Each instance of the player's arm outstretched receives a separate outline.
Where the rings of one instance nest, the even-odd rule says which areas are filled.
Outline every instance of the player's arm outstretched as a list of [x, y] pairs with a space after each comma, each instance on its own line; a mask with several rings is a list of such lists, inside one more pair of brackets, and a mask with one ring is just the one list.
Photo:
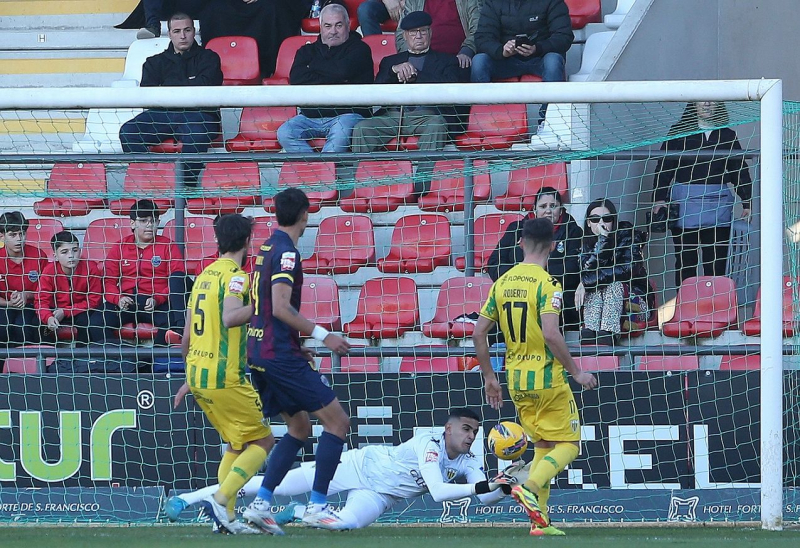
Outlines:
[[350, 349], [350, 344], [343, 338], [330, 332], [324, 328], [315, 324], [300, 314], [300, 312], [291, 305], [292, 286], [284, 283], [274, 283], [271, 288], [273, 311], [273, 316], [304, 335], [308, 335], [321, 342], [330, 350], [340, 355], [345, 355]]
[[499, 500], [505, 494], [510, 494], [514, 479], [502, 473], [490, 480], [486, 479], [485, 475], [480, 471], [477, 475], [469, 474], [466, 480], [470, 483], [462, 484], [448, 483], [443, 478], [439, 463], [439, 447], [435, 444], [431, 444], [424, 451], [419, 468], [422, 477], [432, 498], [437, 502], [448, 500], [454, 500], [478, 494], [482, 501], [485, 495], [494, 494], [489, 500], [495, 497]]
[[559, 327], [559, 314], [549, 313], [541, 315], [542, 331], [547, 346], [556, 358], [570, 374], [577, 383], [581, 385], [584, 389], [591, 389], [597, 387], [597, 381], [594, 375], [580, 370], [571, 355]]

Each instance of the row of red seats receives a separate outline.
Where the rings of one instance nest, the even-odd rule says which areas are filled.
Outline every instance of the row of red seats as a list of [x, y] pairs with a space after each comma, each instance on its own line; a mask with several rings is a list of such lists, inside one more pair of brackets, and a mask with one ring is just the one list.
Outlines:
[[[327, 205], [338, 205], [346, 212], [379, 213], [394, 211], [402, 205], [417, 203], [422, 210], [440, 212], [463, 211], [465, 202], [463, 168], [463, 160], [436, 161], [430, 191], [418, 200], [413, 193], [413, 167], [410, 161], [386, 162], [365, 161], [359, 164], [355, 175], [356, 185], [352, 194], [340, 199], [336, 184], [335, 164], [328, 162], [283, 163], [278, 179], [278, 187], [298, 186], [309, 187], [319, 186], [325, 190], [307, 192], [314, 212]], [[39, 215], [49, 217], [83, 216], [95, 209], [107, 209], [118, 215], [126, 215], [136, 198], [123, 198], [107, 202], [101, 197], [109, 191], [103, 164], [76, 164], [56, 163], [47, 181], [47, 191], [56, 195], [37, 201], [33, 210]], [[261, 198], [259, 166], [256, 162], [225, 163], [215, 162], [207, 164], [202, 177], [203, 187], [209, 190], [207, 196], [187, 199], [187, 210], [192, 213], [213, 215], [238, 212], [262, 202], [267, 212], [274, 211], [271, 198]], [[531, 211], [536, 191], [543, 186], [552, 186], [564, 194], [568, 187], [566, 163], [556, 163], [548, 165], [515, 169], [509, 172], [508, 186], [505, 193], [495, 198], [494, 205], [502, 211]], [[175, 166], [170, 163], [131, 163], [126, 171], [122, 191], [127, 195], [170, 196], [175, 190]], [[486, 162], [476, 161], [473, 169], [484, 171], [474, 177], [474, 201], [488, 202], [491, 192], [491, 181]], [[175, 206], [173, 198], [156, 198], [156, 203], [163, 212]], [[392, 184], [375, 186], [375, 182], [384, 181]]]

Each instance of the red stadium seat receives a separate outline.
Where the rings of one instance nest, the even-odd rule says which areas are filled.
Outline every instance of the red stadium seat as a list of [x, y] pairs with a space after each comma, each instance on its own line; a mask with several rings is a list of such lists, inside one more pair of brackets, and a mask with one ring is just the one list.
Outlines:
[[612, 371], [619, 369], [619, 358], [616, 356], [585, 356], [581, 357], [574, 357], [574, 360], [579, 367], [580, 370], [589, 372]]
[[[460, 358], [456, 356], [446, 357], [428, 357], [406, 356], [402, 358], [399, 371], [402, 373], [446, 373], [460, 371]], [[446, 346], [440, 345], [431, 345], [429, 346], [418, 346], [414, 348], [425, 348], [429, 349], [440, 348], [446, 348]]]
[[[45, 372], [41, 370], [40, 356], [31, 356], [29, 357], [21, 357], [5, 358], [5, 362], [3, 366], [2, 372], [8, 374], [12, 373], [21, 374], [39, 374]], [[47, 345], [26, 345], [19, 348], [32, 350], [37, 349], [51, 349], [55, 347]], [[55, 361], [55, 357], [49, 357], [44, 359], [46, 368]]]
[[[413, 169], [410, 161], [379, 162], [375, 161], [364, 161], [359, 164], [356, 174], [356, 183], [355, 188], [349, 196], [340, 200], [340, 208], [347, 212], [372, 213], [382, 213], [394, 211], [401, 205], [413, 203], [415, 199], [413, 193]], [[374, 181], [383, 181], [390, 184], [378, 186], [374, 186]]]
[[413, 329], [419, 322], [419, 310], [416, 284], [412, 278], [404, 277], [378, 278], [368, 280], [362, 287], [359, 297], [356, 316], [354, 320], [344, 325], [344, 331], [349, 337], [370, 339], [395, 338]]
[[216, 52], [220, 58], [223, 77], [223, 85], [261, 85], [261, 79], [258, 48], [255, 38], [243, 36], [224, 36], [209, 40], [205, 48]]
[[[464, 210], [465, 201], [464, 188], [464, 162], [460, 160], [448, 160], [444, 161], [437, 161], [434, 166], [433, 175], [429, 191], [418, 200], [420, 209], [427, 211], [433, 211], [446, 213]], [[489, 173], [476, 173], [473, 178], [474, 184], [473, 196], [475, 202], [487, 202], [491, 193], [491, 182]], [[485, 171], [487, 167], [486, 161], [475, 161], [472, 169]]]
[[397, 53], [394, 35], [381, 34], [365, 36], [363, 40], [371, 48], [375, 76], [377, 76], [379, 69], [381, 60], [385, 57]]
[[720, 365], [720, 370], [725, 371], [759, 370], [761, 365], [761, 356], [757, 354], [750, 355], [737, 355], [723, 356]]
[[565, 0], [568, 7], [572, 26], [573, 29], [582, 29], [589, 23], [600, 23], [602, 20], [601, 0]]
[[123, 184], [123, 194], [133, 197], [114, 200], [109, 203], [109, 210], [116, 215], [128, 215], [131, 208], [139, 198], [148, 198], [154, 201], [162, 214], [174, 206], [173, 196], [175, 189], [175, 164], [169, 163], [130, 163], [126, 172]]
[[315, 41], [318, 37], [308, 36], [291, 36], [282, 41], [278, 52], [275, 71], [271, 76], [262, 80], [263, 85], [289, 85], [289, 76], [294, 59], [297, 52], [300, 48]]
[[542, 77], [534, 75], [521, 75], [523, 76], [504, 78], [506, 79], [494, 79], [491, 81], [496, 82], [512, 83], [519, 82], [539, 82], [543, 81]]
[[[510, 224], [523, 218], [523, 216], [518, 214], [488, 214], [476, 219], [474, 225], [474, 256], [473, 265], [475, 269], [482, 270], [486, 265], [490, 256]], [[465, 270], [466, 264], [466, 257], [457, 257], [455, 264], [459, 270]]]
[[120, 339], [135, 341], [148, 341], [154, 339], [157, 333], [157, 329], [154, 325], [147, 323], [137, 323], [139, 324], [129, 323], [122, 326], [119, 331], [119, 335]]
[[[107, 182], [104, 164], [77, 163], [79, 164], [55, 163], [51, 171], [47, 183], [48, 194], [56, 194], [56, 196], [47, 197], [34, 203], [34, 210], [37, 215], [55, 217], [79, 216], [88, 214], [92, 209], [101, 209], [105, 207], [105, 201], [103, 197], [107, 191]], [[58, 194], [68, 194], [65, 196], [58, 196]]]
[[258, 164], [254, 162], [213, 162], [206, 165], [202, 177], [202, 186], [215, 195], [187, 199], [186, 204], [189, 213], [219, 215], [234, 213], [241, 213], [245, 207], [256, 205], [260, 199], [260, 174]]
[[26, 238], [26, 243], [37, 247], [47, 255], [48, 259], [52, 261], [54, 258], [54, 253], [51, 244], [51, 239], [53, 235], [64, 230], [63, 225], [60, 220], [47, 218], [38, 218], [34, 219], [29, 219], [29, 225]]
[[302, 292], [303, 297], [300, 311], [302, 315], [318, 325], [330, 330], [341, 331], [341, 320], [338, 287], [333, 278], [324, 276], [304, 276]]
[[82, 250], [82, 257], [88, 260], [97, 262], [101, 269], [107, 253], [107, 251], [110, 245], [119, 241], [132, 233], [130, 219], [126, 217], [118, 217], [116, 218], [107, 218], [97, 219], [89, 223], [84, 235]]
[[375, 246], [372, 220], [367, 216], [361, 215], [338, 215], [327, 217], [320, 223], [313, 254], [307, 259], [303, 260], [303, 272], [322, 274], [352, 274], [361, 267], [374, 263], [375, 259]]
[[433, 320], [422, 325], [422, 331], [425, 336], [436, 338], [466, 338], [472, 335], [474, 328], [474, 324], [468, 321], [455, 321], [470, 314], [479, 313], [489, 295], [489, 291], [492, 285], [492, 280], [488, 278], [476, 277], [460, 277], [446, 280], [439, 292], [437, 299], [436, 311]]
[[[308, 212], [313, 213], [319, 211], [322, 205], [334, 205], [338, 198], [338, 191], [336, 187], [336, 168], [333, 162], [284, 162], [281, 168], [278, 180], [278, 187], [317, 186], [328, 186], [326, 190], [314, 190], [303, 188], [311, 204]], [[272, 197], [266, 197], [263, 202], [265, 210], [270, 213], [274, 212], [274, 205]]]
[[[377, 357], [366, 357], [344, 356], [341, 359], [341, 368], [338, 372], [347, 373], [375, 373], [380, 372], [381, 366], [381, 360]], [[326, 356], [321, 359], [319, 370], [322, 373], [332, 373], [332, 363], [331, 358]], [[355, 348], [360, 347], [356, 345], [351, 345]]]
[[451, 242], [450, 225], [446, 216], [433, 214], [423, 214], [421, 215], [409, 215], [399, 219], [395, 226], [392, 234], [390, 251], [386, 257], [378, 260], [378, 270], [385, 273], [412, 273], [431, 272], [438, 266], [448, 266], [450, 262]]
[[278, 151], [282, 148], [277, 137], [277, 129], [290, 118], [297, 114], [297, 109], [293, 107], [245, 107], [242, 111], [239, 130], [239, 134], [225, 143], [225, 148], [230, 152], [267, 151]]
[[504, 194], [496, 197], [494, 201], [496, 208], [505, 211], [532, 211], [535, 206], [535, 195], [543, 187], [547, 186], [557, 189], [564, 198], [568, 190], [567, 167], [565, 163], [555, 163], [546, 165], [517, 169], [509, 172], [507, 189]]
[[[181, 153], [183, 150], [183, 143], [173, 138], [168, 138], [158, 144], [149, 146], [148, 149], [150, 153], [171, 154]], [[222, 135], [220, 132], [211, 142], [211, 147], [219, 147], [222, 143]]]
[[695, 370], [699, 368], [699, 360], [697, 356], [691, 356], [686, 355], [682, 356], [640, 356], [638, 370], [645, 371], [682, 371]]
[[258, 216], [253, 218], [253, 230], [250, 243], [249, 254], [253, 256], [258, 254], [261, 246], [267, 241], [277, 227], [278, 226], [276, 218], [271, 216]]
[[[217, 246], [213, 224], [213, 219], [206, 217], [186, 217], [184, 220], [184, 234], [185, 248], [184, 255], [186, 263], [187, 272], [191, 272], [195, 271], [197, 264], [203, 260], [204, 258], [217, 252]], [[173, 219], [165, 224], [162, 234], [174, 242], [176, 240], [175, 233], [176, 221]]]
[[705, 276], [689, 278], [683, 282], [678, 290], [674, 316], [670, 321], [663, 324], [662, 331], [664, 335], [672, 337], [693, 337], [706, 338], [718, 336], [737, 323], [737, 301], [735, 285], [730, 278], [720, 276], [718, 277]]
[[525, 104], [502, 104], [500, 105], [472, 105], [470, 112], [467, 131], [455, 138], [455, 145], [460, 149], [474, 150], [501, 149], [510, 148], [513, 144], [525, 142], [527, 134], [527, 108]]
[[[790, 337], [800, 332], [800, 328], [794, 318], [793, 309], [794, 303], [793, 286], [791, 277], [784, 277], [783, 290], [783, 337]], [[753, 318], [743, 323], [741, 330], [744, 335], [753, 336], [760, 336], [761, 332], [761, 289], [759, 287]]]

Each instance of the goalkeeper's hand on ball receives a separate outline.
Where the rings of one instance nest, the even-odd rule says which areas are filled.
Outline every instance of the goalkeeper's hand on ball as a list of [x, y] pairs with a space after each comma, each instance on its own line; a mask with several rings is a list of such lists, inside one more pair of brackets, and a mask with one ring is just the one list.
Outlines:
[[503, 473], [514, 478], [514, 484], [524, 483], [527, 479], [530, 471], [531, 463], [527, 463], [523, 460], [517, 460], [504, 469]]
[[[500, 488], [504, 494], [509, 495], [513, 486], [524, 481], [517, 475], [527, 464], [523, 461], [518, 461], [499, 473], [491, 479], [476, 484], [476, 494], [481, 494], [493, 491]], [[527, 478], [527, 469], [524, 473]]]

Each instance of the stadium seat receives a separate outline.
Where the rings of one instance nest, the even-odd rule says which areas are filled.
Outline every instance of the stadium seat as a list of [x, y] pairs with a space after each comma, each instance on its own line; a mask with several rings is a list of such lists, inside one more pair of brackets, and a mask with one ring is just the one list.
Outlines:
[[373, 226], [370, 217], [363, 215], [336, 215], [327, 217], [320, 223], [313, 254], [307, 259], [303, 260], [303, 272], [329, 275], [334, 274], [352, 274], [361, 267], [375, 263], [375, 248]]
[[560, 192], [565, 197], [568, 190], [567, 165], [562, 162], [550, 164], [511, 170], [508, 175], [508, 185], [505, 193], [495, 198], [494, 203], [496, 208], [503, 211], [534, 211], [536, 193], [543, 187], [548, 186], [554, 188]]
[[[394, 161], [390, 162], [362, 161], [357, 168], [355, 189], [349, 196], [340, 200], [340, 208], [347, 212], [370, 213], [382, 213], [394, 211], [401, 205], [415, 202], [413, 191], [413, 169], [410, 161]], [[378, 186], [373, 185], [375, 181], [383, 181], [391, 184]]]
[[297, 114], [297, 109], [293, 107], [244, 107], [242, 111], [239, 130], [239, 134], [225, 143], [225, 148], [230, 152], [269, 151], [278, 151], [282, 148], [277, 137], [277, 130], [286, 121]]
[[[434, 167], [430, 190], [418, 200], [419, 208], [426, 211], [433, 211], [446, 213], [464, 210], [465, 203], [464, 186], [464, 162], [460, 160], [436, 161]], [[473, 178], [474, 184], [473, 190], [474, 202], [487, 202], [491, 193], [491, 183], [486, 161], [474, 161], [473, 170], [481, 170], [485, 173], [475, 173]]]
[[385, 57], [397, 53], [394, 35], [382, 34], [364, 36], [363, 41], [371, 48], [375, 76], [377, 76], [379, 69], [381, 60]]
[[132, 230], [129, 217], [118, 217], [116, 218], [103, 218], [94, 220], [90, 222], [84, 234], [82, 249], [82, 257], [88, 260], [96, 262], [101, 268], [106, 257], [109, 246], [132, 234]]
[[[344, 356], [340, 358], [341, 367], [338, 372], [347, 373], [375, 373], [380, 372], [381, 366], [381, 359], [378, 357], [366, 357]], [[332, 361], [330, 357], [326, 356], [321, 359], [319, 370], [322, 373], [332, 373]], [[363, 346], [355, 345], [351, 345], [351, 348], [363, 348]]]
[[[40, 357], [36, 356], [28, 357], [15, 357], [5, 358], [2, 372], [8, 374], [14, 373], [19, 374], [38, 374], [43, 373], [40, 366]], [[41, 348], [51, 349], [55, 347], [47, 345], [26, 345], [19, 348], [32, 350]], [[45, 368], [56, 360], [52, 356], [45, 359]]]
[[504, 149], [509, 148], [516, 143], [521, 143], [527, 141], [527, 108], [525, 104], [503, 104], [499, 105], [473, 105], [470, 111], [467, 131], [463, 134], [456, 137], [455, 144], [457, 148], [469, 150]]
[[521, 75], [523, 76], [518, 76], [501, 79], [492, 79], [492, 82], [510, 83], [519, 82], [528, 82], [526, 83], [535, 82], [539, 82], [543, 81], [542, 77], [534, 75]]
[[[213, 219], [206, 217], [190, 217], [184, 218], [184, 239], [185, 243], [184, 256], [187, 272], [191, 272], [195, 271], [197, 264], [203, 260], [204, 258], [217, 252], [217, 245], [213, 225]], [[173, 219], [165, 224], [162, 234], [174, 242], [176, 241], [175, 231], [176, 221]]]
[[587, 81], [615, 33], [614, 31], [609, 31], [592, 34], [586, 41], [582, 55], [581, 66], [578, 72], [569, 77], [569, 82], [574, 82]]
[[126, 172], [123, 184], [123, 194], [133, 197], [114, 200], [109, 203], [109, 210], [116, 215], [128, 215], [131, 208], [139, 198], [148, 198], [154, 201], [162, 214], [175, 205], [172, 196], [175, 190], [175, 164], [169, 163], [130, 163]]
[[356, 316], [352, 321], [344, 325], [344, 331], [349, 337], [371, 339], [396, 338], [413, 329], [419, 322], [419, 310], [416, 284], [412, 278], [406, 277], [395, 277], [391, 278], [375, 278], [366, 281], [361, 290], [359, 297]]
[[584, 356], [580, 357], [573, 357], [580, 370], [589, 372], [614, 371], [619, 369], [619, 357], [615, 356]]
[[601, 22], [601, 0], [565, 0], [568, 7], [573, 30], [574, 29], [582, 29], [589, 23], [597, 23]]
[[761, 356], [757, 354], [753, 354], [749, 355], [737, 355], [723, 356], [720, 365], [720, 371], [726, 371], [759, 370], [761, 365]]
[[[173, 138], [168, 138], [158, 144], [149, 146], [148, 149], [150, 153], [169, 154], [175, 154], [183, 152], [183, 143]], [[220, 133], [211, 141], [210, 146], [212, 148], [220, 148], [223, 142], [222, 133]]]
[[456, 321], [465, 319], [469, 315], [479, 313], [487, 298], [493, 281], [489, 278], [475, 277], [459, 277], [446, 280], [439, 291], [434, 318], [421, 326], [423, 334], [431, 338], [462, 339], [472, 336], [474, 328], [474, 323], [467, 321]]
[[220, 215], [234, 213], [241, 213], [245, 207], [256, 205], [260, 200], [260, 174], [258, 164], [254, 162], [213, 162], [206, 165], [202, 175], [202, 187], [208, 192], [214, 194], [200, 198], [189, 198], [186, 202], [187, 210], [192, 213], [199, 214]]
[[[459, 357], [455, 356], [445, 357], [430, 357], [404, 356], [401, 362], [399, 371], [402, 373], [445, 373], [456, 372], [461, 370]], [[446, 346], [440, 345], [435, 345], [425, 346], [421, 345], [414, 348], [420, 349], [424, 348], [428, 349], [441, 348], [446, 348]]]
[[48, 259], [52, 261], [55, 258], [51, 244], [51, 239], [53, 235], [64, 230], [63, 224], [58, 219], [44, 218], [36, 218], [34, 219], [29, 219], [29, 226], [27, 232], [26, 243], [37, 247], [47, 255]]
[[224, 36], [209, 40], [205, 48], [216, 52], [220, 58], [223, 77], [223, 85], [260, 85], [262, 80], [260, 72], [258, 47], [255, 38], [243, 36]]
[[50, 196], [34, 203], [34, 211], [37, 215], [55, 217], [81, 216], [87, 214], [94, 209], [101, 209], [105, 207], [105, 201], [104, 196], [107, 191], [107, 182], [104, 164], [84, 163], [55, 163], [51, 171], [47, 183], [47, 191]]
[[262, 80], [263, 85], [289, 85], [289, 76], [296, 53], [300, 48], [315, 41], [317, 38], [313, 36], [290, 36], [282, 42], [278, 52], [275, 71], [271, 76]]
[[[794, 319], [793, 309], [794, 305], [793, 285], [790, 277], [784, 277], [783, 287], [782, 316], [784, 337], [791, 337], [800, 332], [800, 328]], [[761, 332], [761, 289], [759, 286], [753, 318], [743, 323], [741, 330], [744, 335], [751, 336], [760, 336]]]
[[[315, 186], [324, 186], [329, 188], [322, 190], [311, 190], [303, 188], [310, 202], [309, 213], [315, 213], [324, 205], [334, 205], [338, 198], [338, 191], [336, 187], [336, 165], [331, 162], [284, 162], [279, 173], [278, 182], [278, 187]], [[268, 212], [274, 212], [273, 197], [266, 197], [263, 201], [264, 209]]]
[[275, 217], [269, 216], [258, 216], [253, 218], [253, 230], [250, 243], [249, 254], [253, 256], [258, 254], [261, 246], [268, 240], [277, 226], [277, 221]]
[[410, 215], [400, 218], [394, 228], [391, 240], [391, 247], [387, 256], [378, 260], [378, 270], [385, 273], [414, 273], [431, 272], [438, 266], [448, 266], [450, 262], [451, 243], [450, 224], [446, 216], [434, 214], [423, 214], [421, 215]]
[[722, 277], [701, 276], [689, 278], [684, 281], [678, 290], [673, 318], [662, 325], [662, 331], [664, 335], [672, 337], [691, 337], [708, 338], [718, 336], [737, 323], [737, 300], [734, 282], [730, 278]]
[[610, 29], [615, 30], [620, 27], [625, 17], [633, 6], [636, 0], [617, 0], [615, 9], [613, 13], [605, 15], [603, 18], [604, 25]]
[[123, 324], [119, 331], [119, 338], [124, 340], [135, 341], [148, 341], [154, 339], [158, 330], [154, 325], [147, 323], [141, 323], [135, 324], [133, 323]]
[[638, 370], [643, 371], [682, 371], [695, 370], [699, 368], [699, 360], [697, 356], [683, 355], [685, 356], [640, 356], [639, 361]]
[[[523, 218], [523, 216], [518, 214], [488, 214], [476, 219], [474, 225], [474, 242], [473, 267], [478, 270], [482, 270], [486, 265], [490, 256], [510, 224]], [[466, 267], [466, 257], [457, 257], [455, 263], [456, 267], [463, 272]]]
[[302, 292], [303, 297], [300, 312], [305, 317], [328, 330], [341, 331], [341, 320], [338, 286], [332, 277], [322, 276], [304, 276]]

